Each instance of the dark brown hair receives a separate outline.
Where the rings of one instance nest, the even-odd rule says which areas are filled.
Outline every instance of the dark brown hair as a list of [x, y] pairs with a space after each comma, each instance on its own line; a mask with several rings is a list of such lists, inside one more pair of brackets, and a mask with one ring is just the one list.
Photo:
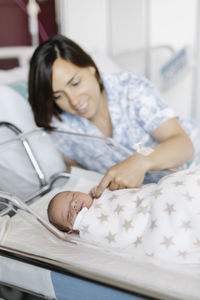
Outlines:
[[33, 54], [30, 63], [29, 77], [28, 81], [29, 101], [33, 111], [34, 117], [36, 123], [39, 127], [43, 127], [49, 130], [53, 129], [50, 124], [53, 116], [60, 118], [61, 109], [57, 106], [54, 100], [52, 88], [52, 66], [55, 60], [60, 57], [68, 61], [77, 66], [82, 68], [91, 66], [95, 68], [96, 72], [96, 77], [100, 87], [100, 90], [103, 91], [104, 87], [101, 79], [99, 71], [91, 56], [86, 53], [80, 46], [68, 38], [61, 35], [54, 35], [53, 37], [39, 45]]

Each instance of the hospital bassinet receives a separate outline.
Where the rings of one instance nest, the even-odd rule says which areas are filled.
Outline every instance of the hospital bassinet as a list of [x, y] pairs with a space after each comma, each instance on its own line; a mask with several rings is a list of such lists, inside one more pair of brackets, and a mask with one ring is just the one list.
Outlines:
[[[50, 299], [108, 299], [200, 299], [200, 289], [199, 283], [200, 273], [198, 265], [167, 265], [154, 260], [141, 260], [130, 258], [118, 252], [105, 249], [80, 241], [78, 237], [72, 236], [72, 243], [62, 241], [48, 231], [34, 218], [19, 209], [15, 215], [1, 218], [1, 233], [0, 258], [1, 262], [0, 281], [4, 286], [13, 286], [21, 290]], [[78, 190], [85, 192], [98, 183], [102, 175], [95, 172], [72, 168], [70, 175], [62, 169], [62, 164], [50, 173], [46, 174], [44, 162], [34, 147], [34, 143], [42, 145], [43, 138], [49, 140], [45, 132], [38, 130], [24, 134], [13, 131], [12, 125], [2, 124], [0, 129], [2, 133], [0, 146], [1, 180], [1, 189], [14, 194], [27, 203], [47, 221], [46, 209], [49, 201], [54, 194], [62, 190]], [[2, 202], [9, 207], [9, 199], [1, 196]], [[65, 182], [57, 180], [57, 186], [55, 178], [64, 178]], [[35, 158], [36, 166], [31, 159]], [[24, 142], [28, 144], [28, 152]], [[51, 169], [48, 164], [48, 171]], [[42, 171], [42, 176], [38, 170]], [[41, 178], [45, 178], [44, 183]], [[17, 168], [19, 162], [20, 168]]]

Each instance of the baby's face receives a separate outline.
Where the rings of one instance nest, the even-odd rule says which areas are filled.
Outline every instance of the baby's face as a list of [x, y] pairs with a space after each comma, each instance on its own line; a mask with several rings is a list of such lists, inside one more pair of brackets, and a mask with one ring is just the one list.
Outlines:
[[85, 207], [90, 208], [91, 204], [92, 204], [93, 200], [90, 195], [84, 193], [67, 191], [68, 192], [64, 192], [60, 193], [56, 196], [56, 200], [54, 201], [53, 210], [52, 220], [64, 228], [69, 229], [73, 229], [73, 226], [76, 218], [78, 214], [84, 206]]

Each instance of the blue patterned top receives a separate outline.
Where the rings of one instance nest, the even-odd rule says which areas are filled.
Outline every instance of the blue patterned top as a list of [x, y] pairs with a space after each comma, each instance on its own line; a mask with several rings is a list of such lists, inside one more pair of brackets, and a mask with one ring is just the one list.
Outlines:
[[[129, 72], [121, 72], [114, 74], [101, 74], [108, 100], [108, 105], [113, 128], [113, 134], [110, 145], [100, 140], [92, 139], [88, 137], [74, 136], [53, 132], [52, 137], [59, 150], [66, 156], [75, 160], [83, 166], [88, 169], [104, 173], [113, 165], [123, 160], [135, 152], [134, 145], [138, 143], [145, 147], [151, 147], [157, 144], [151, 134], [160, 124], [176, 116], [174, 112], [159, 95], [157, 91], [150, 81], [140, 76], [135, 75]], [[67, 131], [90, 135], [104, 137], [98, 128], [87, 119], [64, 112], [61, 114], [62, 122], [54, 118], [52, 122], [52, 125]], [[179, 121], [193, 141], [199, 131], [194, 121]]]

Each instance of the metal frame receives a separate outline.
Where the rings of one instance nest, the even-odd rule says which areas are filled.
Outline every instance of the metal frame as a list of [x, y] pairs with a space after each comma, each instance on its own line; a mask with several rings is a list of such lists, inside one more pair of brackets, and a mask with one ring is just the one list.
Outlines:
[[[11, 130], [17, 135], [17, 139], [21, 141], [27, 155], [28, 159], [29, 159], [34, 170], [37, 176], [39, 183], [39, 190], [36, 192], [32, 194], [27, 199], [23, 200], [28, 203], [37, 197], [42, 195], [46, 193], [52, 189], [53, 185], [57, 179], [62, 178], [70, 178], [71, 174], [66, 171], [61, 172], [54, 174], [50, 177], [49, 181], [46, 180], [45, 175], [37, 160], [31, 147], [30, 144], [27, 139], [27, 134], [23, 134], [21, 130], [18, 127], [11, 123], [7, 122], [0, 122], [0, 127], [4, 126], [5, 127]], [[9, 207], [1, 212], [1, 215], [8, 213], [11, 209], [10, 205]], [[37, 129], [31, 132], [31, 133], [35, 131], [41, 131]]]

